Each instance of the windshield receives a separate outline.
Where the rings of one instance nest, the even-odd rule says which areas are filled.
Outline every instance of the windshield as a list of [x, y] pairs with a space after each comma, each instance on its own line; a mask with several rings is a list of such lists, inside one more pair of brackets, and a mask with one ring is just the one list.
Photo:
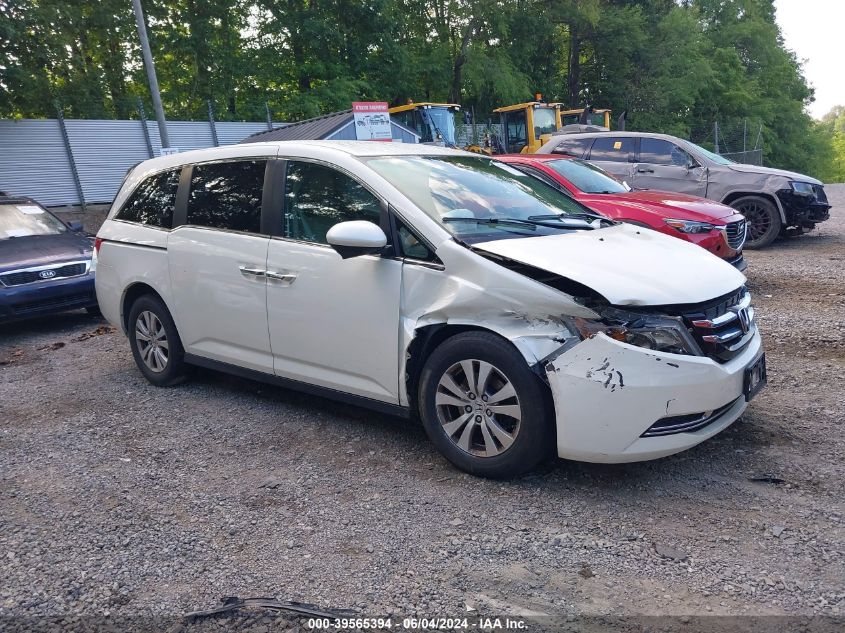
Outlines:
[[734, 164], [735, 162], [720, 155], [716, 154], [688, 141], [687, 142], [688, 144], [702, 154], [714, 162], [721, 165], [727, 165]]
[[14, 238], [39, 235], [53, 235], [67, 232], [66, 226], [51, 214], [36, 204], [22, 203], [7, 204], [0, 204], [0, 240]]
[[551, 134], [557, 131], [555, 109], [547, 107], [534, 108], [533, 114], [534, 120], [534, 126], [535, 138], [543, 134]]
[[564, 230], [600, 228], [593, 212], [538, 179], [520, 172], [505, 164], [482, 157], [454, 156], [399, 156], [395, 157], [376, 157], [364, 159], [371, 168], [387, 180], [450, 233], [464, 241], [484, 241], [516, 237], [556, 234]]
[[629, 191], [625, 186], [599, 167], [578, 159], [560, 159], [546, 162], [548, 166], [567, 180], [579, 190], [584, 193], [597, 194], [622, 193]]
[[[431, 137], [429, 140], [442, 140], [448, 145], [456, 145], [456, 138], [454, 116], [450, 109], [443, 107], [430, 107], [422, 110], [422, 115], [423, 119], [429, 128]], [[438, 135], [442, 138], [438, 139]]]

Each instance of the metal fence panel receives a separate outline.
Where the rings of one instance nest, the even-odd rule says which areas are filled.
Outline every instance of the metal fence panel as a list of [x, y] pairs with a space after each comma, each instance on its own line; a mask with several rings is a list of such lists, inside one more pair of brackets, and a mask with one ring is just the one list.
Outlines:
[[[35, 120], [27, 119], [18, 121], [0, 120], [0, 191], [33, 198], [48, 206], [76, 204], [80, 202], [58, 121], [54, 119]], [[135, 164], [150, 157], [140, 120], [81, 120], [65, 119], [68, 136], [86, 203], [109, 203], [114, 197], [127, 170]], [[182, 151], [212, 147], [214, 143], [208, 122], [169, 121], [167, 125], [172, 145]], [[266, 129], [266, 122], [217, 122], [217, 132], [220, 145], [236, 144], [250, 134]], [[156, 121], [147, 121], [146, 125], [154, 155], [160, 155], [161, 144]]]
[[140, 121], [122, 120], [66, 120], [66, 125], [86, 203], [110, 203], [117, 191], [127, 170], [136, 164], [149, 158], [147, 148]]
[[79, 202], [75, 184], [57, 119], [25, 120], [0, 120], [0, 190], [15, 195], [32, 197], [47, 205], [74, 204]]

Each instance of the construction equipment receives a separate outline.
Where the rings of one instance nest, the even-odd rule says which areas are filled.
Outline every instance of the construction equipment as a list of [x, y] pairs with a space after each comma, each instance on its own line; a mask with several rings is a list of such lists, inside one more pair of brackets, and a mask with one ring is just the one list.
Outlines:
[[[585, 108], [565, 110], [560, 111], [562, 125], [569, 125], [576, 124], [600, 126], [610, 129], [611, 113], [611, 109], [595, 109], [591, 108]], [[583, 120], [586, 113], [586, 120]]]
[[495, 153], [535, 153], [551, 136], [551, 135], [562, 128], [561, 115], [559, 104], [543, 102], [539, 93], [534, 101], [502, 107], [494, 110], [500, 117], [502, 137], [499, 141], [498, 146], [493, 148]]
[[391, 108], [388, 111], [393, 120], [419, 134], [421, 143], [429, 143], [442, 144], [449, 147], [455, 147], [457, 143], [454, 113], [460, 111], [461, 106], [457, 104], [424, 102], [411, 102]]

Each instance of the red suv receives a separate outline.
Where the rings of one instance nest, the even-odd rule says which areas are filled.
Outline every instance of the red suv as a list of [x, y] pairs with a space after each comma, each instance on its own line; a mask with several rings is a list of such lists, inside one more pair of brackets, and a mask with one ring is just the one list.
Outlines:
[[742, 255], [742, 248], [746, 239], [746, 222], [744, 216], [731, 207], [707, 199], [678, 193], [654, 190], [632, 190], [600, 168], [583, 160], [557, 155], [519, 155], [499, 155], [495, 158], [526, 173], [536, 176], [588, 207], [612, 219], [639, 225], [698, 244], [741, 270], [745, 270], [747, 265]]

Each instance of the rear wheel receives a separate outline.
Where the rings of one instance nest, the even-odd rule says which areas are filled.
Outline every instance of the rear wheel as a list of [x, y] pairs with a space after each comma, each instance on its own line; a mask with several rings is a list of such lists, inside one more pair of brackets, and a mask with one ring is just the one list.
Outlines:
[[167, 308], [159, 298], [152, 295], [144, 295], [135, 301], [130, 310], [128, 324], [128, 334], [134, 359], [139, 369], [149, 382], [157, 386], [170, 386], [183, 381], [187, 375], [187, 366], [184, 360], [184, 349], [172, 318]]
[[755, 196], [745, 196], [733, 201], [730, 205], [746, 217], [747, 225], [747, 238], [744, 248], [753, 249], [762, 248], [771, 244], [781, 232], [782, 224], [778, 208], [769, 200]]
[[458, 468], [476, 475], [495, 478], [509, 478], [528, 471], [553, 452], [554, 438], [547, 396], [538, 377], [530, 371], [524, 359], [508, 342], [493, 334], [480, 332], [469, 332], [454, 336], [443, 343], [430, 355], [422, 371], [419, 394], [420, 412], [426, 432], [439, 451]]

